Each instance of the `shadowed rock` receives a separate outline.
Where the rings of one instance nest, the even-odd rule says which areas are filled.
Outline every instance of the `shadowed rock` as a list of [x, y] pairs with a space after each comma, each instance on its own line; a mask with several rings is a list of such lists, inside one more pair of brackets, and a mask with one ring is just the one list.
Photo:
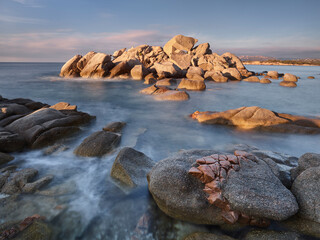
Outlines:
[[5, 164], [13, 160], [14, 158], [14, 157], [8, 154], [0, 152], [0, 166], [3, 164]]
[[138, 65], [134, 66], [131, 70], [130, 73], [132, 77], [132, 79], [136, 80], [140, 80], [144, 79], [145, 76], [149, 73], [147, 69], [142, 65]]
[[80, 59], [77, 63], [77, 67], [80, 71], [84, 69], [84, 68], [91, 59], [96, 53], [97, 52], [91, 51], [89, 52]]
[[62, 67], [60, 72], [60, 76], [63, 77], [71, 77], [71, 78], [75, 77], [79, 77], [80, 75], [80, 71], [77, 67], [77, 64], [82, 57], [81, 55], [75, 55], [75, 56], [66, 62]]
[[90, 59], [83, 68], [80, 73], [80, 76], [86, 78], [102, 78], [107, 76], [109, 72], [109, 71], [114, 65], [111, 61], [111, 56], [103, 53], [95, 53]]
[[209, 233], [202, 233], [198, 232], [200, 233], [193, 233], [189, 235], [185, 238], [182, 240], [233, 240], [235, 239], [231, 237], [223, 234]]
[[295, 133], [316, 134], [320, 133], [320, 119], [311, 119], [301, 116], [297, 116], [293, 115], [274, 112], [267, 109], [262, 108], [255, 106], [250, 107], [243, 107], [236, 109], [229, 110], [222, 112], [209, 112], [211, 111], [203, 112], [196, 112], [191, 115], [191, 117], [197, 120], [201, 123], [210, 124], [216, 124], [234, 126], [243, 129], [259, 130], [263, 130], [277, 132], [290, 132]]
[[122, 130], [126, 125], [126, 123], [124, 122], [114, 122], [107, 124], [104, 128], [103, 126], [103, 130], [106, 131], [117, 133], [120, 133]]
[[239, 71], [235, 68], [226, 68], [228, 69], [224, 69], [222, 72], [222, 74], [226, 77], [231, 80], [235, 80], [240, 81], [242, 80], [242, 77]]

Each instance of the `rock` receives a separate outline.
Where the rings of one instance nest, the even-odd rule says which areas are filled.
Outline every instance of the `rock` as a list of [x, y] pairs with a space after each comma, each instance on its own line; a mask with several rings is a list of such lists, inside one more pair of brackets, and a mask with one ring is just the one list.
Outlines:
[[77, 65], [78, 61], [83, 57], [80, 55], [75, 55], [75, 56], [66, 62], [62, 67], [60, 72], [60, 76], [63, 77], [79, 77], [80, 71], [77, 67]]
[[195, 232], [197, 233], [193, 233], [187, 236], [184, 240], [234, 240], [234, 238], [228, 236], [223, 234], [208, 233], [200, 232]]
[[216, 82], [227, 82], [228, 80], [228, 78], [224, 76], [223, 75], [220, 71], [214, 72], [216, 71], [207, 71], [204, 76], [205, 79], [208, 80], [212, 80]]
[[206, 85], [205, 85], [204, 81], [200, 81], [187, 79], [183, 78], [178, 86], [179, 89], [193, 90], [198, 91], [202, 91], [206, 89]]
[[250, 82], [260, 82], [260, 79], [259, 78], [255, 76], [253, 76], [243, 79], [243, 81]]
[[176, 35], [165, 44], [163, 49], [166, 54], [170, 57], [172, 53], [176, 51], [177, 50], [190, 51], [198, 40], [191, 37], [187, 37], [182, 35]]
[[319, 181], [320, 177], [320, 167], [311, 167], [302, 172], [294, 181], [291, 190], [297, 199], [300, 208], [299, 212], [299, 216], [306, 219], [320, 223], [320, 197], [319, 199], [320, 191]]
[[161, 63], [156, 63], [155, 62], [154, 67], [159, 77], [162, 74], [164, 74], [164, 76], [169, 78], [170, 77], [179, 77], [181, 74], [181, 69], [176, 65], [171, 62], [165, 62]]
[[75, 105], [71, 105], [68, 103], [64, 102], [60, 102], [54, 105], [50, 106], [50, 108], [58, 110], [71, 110], [75, 111], [77, 110], [77, 106]]
[[115, 58], [116, 58], [122, 55], [126, 50], [126, 48], [122, 48], [122, 49], [115, 51], [112, 56]]
[[95, 53], [91, 58], [84, 67], [80, 73], [80, 76], [84, 78], [102, 78], [107, 76], [109, 72], [109, 71], [114, 65], [111, 61], [111, 56], [103, 53]]
[[293, 179], [294, 179], [300, 174], [307, 169], [313, 167], [320, 167], [320, 154], [314, 153], [304, 153], [298, 160], [298, 166], [295, 168], [291, 170], [291, 174]]
[[239, 71], [246, 70], [246, 69], [241, 60], [235, 55], [229, 52], [227, 52], [220, 56], [224, 57], [229, 64], [230, 69], [231, 68], [235, 68]]
[[184, 91], [169, 90], [165, 92], [166, 93], [156, 95], [155, 98], [155, 100], [162, 101], [185, 101], [189, 99], [189, 95], [188, 93]]
[[313, 76], [309, 76], [306, 78], [311, 79], [315, 79], [315, 77]]
[[149, 186], [149, 190], [158, 206], [166, 214], [173, 218], [198, 224], [211, 224], [215, 225], [222, 224], [223, 220], [221, 216], [221, 210], [207, 202], [203, 187], [200, 181], [188, 174], [190, 168], [196, 159], [213, 154], [213, 151], [199, 150], [194, 150], [192, 151], [183, 151], [173, 156], [160, 161], [152, 168], [147, 177]]
[[84, 68], [90, 60], [96, 53], [97, 52], [91, 51], [90, 51], [77, 62], [77, 67], [80, 71], [84, 69]]
[[14, 158], [14, 157], [8, 154], [0, 152], [0, 166], [9, 162], [15, 159]]
[[48, 224], [43, 221], [40, 220], [36, 220], [28, 227], [16, 236], [14, 239], [19, 240], [50, 240], [52, 237], [52, 230], [49, 226]]
[[270, 80], [266, 78], [262, 78], [261, 80], [260, 78], [260, 83], [263, 84], [269, 84], [272, 82]]
[[146, 178], [147, 174], [155, 164], [154, 161], [141, 152], [137, 151], [132, 148], [126, 147], [121, 149], [114, 162], [111, 171], [111, 177], [118, 180], [125, 186], [131, 188], [139, 186], [147, 185], [147, 180]]
[[149, 87], [141, 90], [140, 93], [148, 95], [157, 95], [162, 94], [170, 90], [169, 88], [163, 86], [159, 87], [155, 86], [157, 85], [153, 85]]
[[74, 154], [79, 155], [77, 156], [92, 157], [100, 157], [108, 153], [114, 149], [112, 148], [114, 148], [119, 145], [121, 137], [122, 136], [115, 133], [114, 133], [106, 131], [97, 131], [99, 132], [95, 132], [83, 140], [83, 142], [74, 150]]
[[240, 160], [240, 171], [230, 171], [226, 183], [222, 185], [223, 196], [227, 199], [230, 204], [232, 210], [235, 210], [248, 215], [260, 218], [264, 218], [281, 221], [286, 219], [295, 214], [299, 208], [295, 198], [289, 190], [283, 186], [279, 179], [274, 175], [268, 165], [264, 162], [256, 158], [254, 161], [246, 161]]
[[297, 231], [303, 234], [311, 236], [318, 238], [320, 238], [320, 224], [316, 222], [308, 220], [304, 218], [299, 217], [298, 214], [293, 217], [292, 217], [285, 221], [281, 222], [281, 226], [282, 225], [286, 228], [296, 232]]
[[204, 76], [204, 72], [202, 68], [198, 67], [189, 67], [188, 72], [187, 70], [187, 75], [191, 75], [196, 74], [202, 76]]
[[254, 150], [249, 150], [251, 154], [252, 154], [262, 159], [269, 158], [273, 161], [279, 165], [290, 167], [290, 168], [295, 167], [298, 165], [298, 158], [290, 155], [276, 152], [265, 150], [256, 149]]
[[130, 72], [132, 68], [129, 64], [129, 63], [125, 61], [126, 62], [121, 62], [110, 70], [110, 74], [109, 77], [111, 78], [124, 74], [130, 73]]
[[193, 49], [192, 52], [193, 53], [195, 57], [200, 57], [206, 54], [212, 54], [212, 52], [210, 48], [210, 44], [208, 43], [202, 43], [204, 44], [200, 44]]
[[295, 82], [291, 81], [282, 81], [278, 84], [281, 86], [288, 87], [297, 87], [297, 84]]
[[5, 129], [0, 127], [0, 151], [3, 152], [15, 152], [23, 150], [27, 143], [23, 137], [16, 133], [14, 133]]
[[144, 77], [148, 74], [148, 70], [142, 65], [138, 65], [134, 66], [131, 70], [130, 73], [132, 77], [132, 79], [136, 80], [140, 80], [144, 79]]
[[144, 84], [148, 85], [153, 84], [154, 84], [158, 81], [154, 78], [147, 78], [146, 80], [145, 78]]
[[238, 80], [238, 81], [242, 80], [242, 78], [240, 72], [235, 68], [227, 68], [229, 69], [224, 69], [222, 72], [222, 74], [226, 77], [231, 80]]
[[279, 77], [279, 73], [276, 71], [268, 71], [267, 74], [267, 76], [273, 79], [278, 79]]
[[104, 128], [103, 126], [103, 130], [106, 131], [117, 133], [120, 133], [122, 130], [126, 125], [126, 123], [124, 122], [114, 122], [107, 124]]
[[180, 69], [184, 70], [188, 68], [191, 64], [192, 55], [189, 54], [182, 51], [178, 52], [173, 52], [170, 57], [169, 60], [170, 61], [177, 65]]
[[37, 180], [33, 182], [32, 181], [38, 173], [39, 172], [35, 169], [30, 168], [26, 168], [18, 171], [13, 170], [9, 171], [7, 171], [2, 175], [0, 175], [0, 176], [4, 176], [7, 178], [6, 179], [5, 183], [0, 186], [1, 191], [0, 192], [0, 193], [7, 194], [11, 195], [19, 193], [31, 193], [42, 187], [50, 182], [53, 178], [53, 176], [51, 175], [46, 176]]
[[285, 73], [283, 77], [283, 81], [293, 82], [297, 82], [298, 80], [297, 76], [294, 75], [289, 73]]
[[307, 134], [320, 134], [320, 119], [312, 119], [288, 114], [278, 113], [259, 107], [253, 106], [251, 107], [243, 107], [222, 112], [199, 112], [197, 111], [190, 116], [197, 120], [201, 123], [210, 124], [216, 124], [234, 126], [244, 129], [251, 129], [278, 132], [304, 133]]
[[219, 54], [213, 53], [212, 54], [208, 54], [201, 56], [198, 60], [198, 66], [204, 70], [207, 71], [222, 71], [227, 68], [229, 68], [229, 64], [224, 57], [217, 55]]
[[270, 240], [274, 239], [279, 240], [302, 240], [303, 238], [298, 234], [294, 232], [290, 232], [280, 231], [281, 232], [270, 230], [259, 229], [255, 229], [250, 231], [249, 231], [247, 235], [245, 236], [244, 240]]
[[164, 78], [166, 79], [159, 80], [156, 82], [156, 86], [170, 86], [177, 83], [176, 79], [170, 78]]

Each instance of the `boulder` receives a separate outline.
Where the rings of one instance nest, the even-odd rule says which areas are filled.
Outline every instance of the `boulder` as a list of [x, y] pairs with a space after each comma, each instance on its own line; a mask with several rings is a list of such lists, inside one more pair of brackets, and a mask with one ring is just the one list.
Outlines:
[[297, 213], [299, 208], [295, 198], [291, 192], [287, 189], [273, 173], [268, 165], [264, 161], [257, 159], [251, 160], [240, 160], [240, 170], [236, 171], [230, 171], [226, 183], [222, 185], [222, 191], [223, 195], [228, 201], [232, 209], [253, 217], [282, 221]]
[[273, 79], [278, 79], [279, 77], [279, 73], [276, 71], [268, 71], [267, 74], [267, 76]]
[[316, 239], [320, 238], [320, 223], [319, 223], [299, 217], [297, 213], [294, 217], [292, 217], [285, 221], [281, 222], [281, 225], [287, 229], [289, 229], [296, 232], [297, 231], [303, 234], [315, 237]]
[[77, 63], [77, 68], [81, 71], [83, 70], [86, 65], [90, 60], [96, 53], [97, 52], [91, 51], [89, 52], [80, 59]]
[[198, 66], [204, 70], [205, 71], [222, 71], [227, 68], [229, 68], [229, 64], [224, 57], [220, 56], [216, 53], [211, 53], [213, 54], [208, 54], [201, 56], [198, 60]]
[[178, 86], [179, 89], [193, 90], [198, 91], [202, 91], [206, 89], [206, 85], [205, 85], [204, 81], [200, 81], [187, 79], [183, 78]]
[[172, 53], [176, 51], [177, 50], [190, 51], [198, 41], [197, 39], [191, 37], [187, 37], [182, 35], [176, 35], [165, 44], [163, 49], [166, 54], [170, 57]]
[[114, 65], [111, 61], [111, 56], [103, 53], [95, 53], [91, 58], [84, 67], [80, 73], [80, 76], [86, 78], [102, 78], [107, 76], [109, 72], [109, 71]]
[[115, 58], [116, 58], [122, 55], [126, 50], [126, 48], [122, 48], [122, 49], [115, 51], [112, 56]]
[[313, 76], [309, 76], [306, 78], [311, 79], [315, 79], [315, 77]]
[[146, 80], [145, 78], [144, 84], [148, 85], [153, 84], [154, 84], [158, 81], [154, 78], [147, 78]]
[[187, 75], [191, 75], [196, 74], [202, 76], [204, 76], [204, 72], [202, 68], [198, 67], [189, 67], [188, 72], [187, 70]]
[[180, 69], [184, 70], [188, 68], [191, 64], [192, 55], [184, 52], [182, 51], [178, 52], [173, 52], [170, 57], [169, 60], [170, 61], [177, 65]]
[[297, 84], [295, 82], [291, 81], [282, 81], [278, 84], [281, 86], [286, 87], [297, 87]]
[[210, 233], [200, 232], [195, 232], [197, 233], [193, 233], [185, 237], [184, 240], [233, 240], [235, 239], [231, 237], [223, 234]]
[[259, 78], [255, 76], [253, 76], [243, 79], [243, 81], [250, 82], [260, 82], [260, 79]]
[[103, 126], [103, 130], [106, 131], [117, 133], [120, 133], [122, 130], [126, 125], [126, 123], [124, 122], [114, 122], [107, 124], [104, 128]]
[[304, 153], [298, 160], [298, 166], [295, 168], [291, 170], [291, 175], [293, 179], [294, 179], [301, 174], [301, 173], [309, 168], [314, 167], [320, 167], [320, 154], [314, 153]]
[[70, 78], [75, 77], [79, 77], [80, 71], [77, 67], [77, 65], [78, 61], [83, 57], [80, 55], [75, 55], [75, 56], [66, 62], [62, 67], [60, 73], [60, 77], [68, 77]]
[[116, 147], [119, 145], [121, 139], [121, 135], [112, 132], [106, 131], [97, 131], [92, 134], [83, 140], [81, 144], [74, 150], [74, 154], [79, 156], [88, 157], [100, 157], [110, 152]]
[[245, 236], [244, 240], [270, 240], [274, 239], [279, 240], [300, 240], [304, 239], [297, 233], [293, 232], [282, 231], [278, 231], [259, 229], [254, 229], [250, 231], [249, 231], [247, 235]]
[[227, 68], [229, 69], [224, 69], [222, 72], [222, 74], [226, 77], [231, 80], [236, 80], [241, 81], [242, 79], [242, 77], [239, 71], [235, 68]]
[[168, 90], [161, 94], [159, 94], [155, 96], [155, 100], [162, 101], [185, 101], [189, 99], [189, 95], [188, 93], [184, 91]]
[[159, 86], [170, 86], [177, 83], [176, 79], [170, 78], [166, 78], [161, 80], [156, 81], [156, 84], [154, 85]]
[[200, 123], [225, 125], [234, 126], [243, 129], [247, 129], [262, 130], [276, 132], [289, 132], [293, 133], [316, 134], [320, 133], [320, 119], [312, 119], [288, 114], [278, 113], [262, 108], [255, 106], [250, 107], [243, 107], [222, 112], [199, 112], [197, 111], [190, 116], [200, 122]]
[[23, 150], [24, 148], [27, 144], [26, 140], [20, 135], [16, 133], [14, 133], [10, 131], [0, 127], [0, 151], [3, 152], [15, 152]]
[[141, 152], [137, 151], [132, 148], [126, 147], [121, 149], [116, 158], [113, 164], [111, 171], [111, 177], [117, 180], [126, 187], [133, 188], [139, 186], [147, 185], [147, 180], [146, 178], [147, 174], [155, 164], [154, 161]]
[[8, 154], [0, 152], [0, 166], [9, 162], [15, 159], [14, 158], [14, 157]]
[[297, 82], [298, 80], [297, 76], [294, 75], [289, 73], [285, 73], [283, 77], [283, 81], [293, 82]]
[[127, 61], [126, 61], [118, 63], [115, 67], [114, 67], [110, 70], [110, 74], [109, 77], [112, 78], [113, 78], [120, 75], [125, 74], [129, 74], [132, 68]]
[[208, 43], [202, 43], [204, 44], [200, 44], [193, 49], [192, 52], [193, 53], [195, 57], [200, 57], [206, 54], [211, 54], [212, 52], [210, 48], [210, 44]]
[[60, 102], [54, 105], [50, 106], [50, 108], [58, 110], [71, 110], [75, 111], [77, 110], [77, 106], [75, 105], [70, 105], [69, 103], [65, 102]]
[[188, 174], [188, 172], [193, 163], [199, 158], [213, 154], [213, 151], [199, 150], [195, 150], [191, 151], [182, 151], [173, 156], [158, 162], [147, 175], [149, 190], [159, 208], [168, 215], [173, 218], [198, 224], [211, 224], [216, 225], [221, 224], [224, 222], [221, 216], [221, 209], [210, 204], [206, 199], [202, 184], [199, 180]]
[[262, 78], [261, 80], [260, 78], [260, 83], [263, 84], [269, 84], [272, 82], [270, 80], [266, 78]]
[[130, 73], [132, 77], [132, 79], [136, 80], [140, 80], [144, 79], [144, 77], [148, 74], [148, 70], [142, 65], [138, 65], [134, 66], [131, 70]]
[[223, 75], [220, 71], [207, 71], [204, 76], [205, 80], [212, 80], [216, 82], [227, 82], [228, 80], [228, 78], [224, 76]]
[[166, 61], [168, 62], [159, 63], [155, 63], [153, 67], [154, 67], [158, 75], [158, 76], [163, 75], [166, 77], [179, 77], [181, 74], [181, 70], [178, 66], [171, 62]]
[[299, 212], [299, 216], [306, 219], [319, 223], [320, 223], [320, 187], [319, 183], [320, 175], [320, 167], [311, 167], [302, 172], [294, 181], [291, 190], [295, 196], [299, 204], [300, 209]]
[[240, 59], [235, 55], [229, 52], [227, 52], [223, 54], [220, 56], [224, 57], [229, 64], [229, 67], [232, 68], [237, 68], [238, 70], [239, 71], [245, 69], [245, 67]]
[[159, 87], [155, 85], [153, 85], [151, 86], [141, 90], [140, 93], [148, 95], [157, 95], [162, 94], [170, 90], [169, 88], [163, 86]]

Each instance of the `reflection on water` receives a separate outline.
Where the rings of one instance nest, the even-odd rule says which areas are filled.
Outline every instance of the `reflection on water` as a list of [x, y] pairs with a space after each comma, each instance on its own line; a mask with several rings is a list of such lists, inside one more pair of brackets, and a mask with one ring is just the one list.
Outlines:
[[[256, 146], [262, 149], [271, 150], [298, 156], [306, 152], [319, 152], [320, 138], [316, 136], [259, 132], [244, 132], [230, 127], [202, 125], [187, 117], [195, 111], [223, 111], [244, 106], [258, 106], [281, 112], [316, 117], [320, 117], [320, 94], [320, 67], [248, 66], [249, 71], [274, 70], [296, 74], [301, 77], [295, 89], [279, 87], [279, 80], [273, 80], [272, 84], [267, 85], [247, 82], [218, 83], [208, 82], [206, 92], [189, 92], [190, 100], [186, 102], [156, 102], [149, 96], [140, 95], [138, 91], [147, 86], [138, 81], [122, 80], [103, 81], [99, 80], [62, 80], [57, 77], [62, 64], [54, 63], [38, 64], [12, 64], [0, 63], [0, 93], [3, 97], [12, 98], [22, 97], [53, 104], [62, 100], [78, 105], [78, 109], [97, 116], [96, 122], [83, 128], [81, 133], [62, 142], [66, 146], [46, 155], [44, 150], [40, 150], [17, 154], [13, 163], [22, 168], [31, 167], [39, 170], [39, 175], [53, 174], [55, 178], [47, 188], [33, 195], [15, 197], [0, 214], [1, 222], [20, 219], [37, 213], [45, 216], [53, 225], [57, 239], [129, 239], [136, 233], [136, 226], [141, 216], [150, 216], [149, 232], [141, 234], [140, 239], [178, 239], [196, 226], [170, 219], [160, 212], [152, 200], [146, 188], [138, 190], [128, 194], [119, 189], [109, 176], [111, 167], [118, 150], [102, 158], [80, 158], [73, 155], [73, 149], [89, 134], [100, 129], [106, 124], [113, 121], [123, 121], [127, 123], [122, 136], [121, 147], [130, 146], [144, 153], [156, 161], [160, 160], [182, 149], [198, 148], [207, 149], [231, 143], [243, 143]], [[317, 79], [306, 79], [311, 74]]]

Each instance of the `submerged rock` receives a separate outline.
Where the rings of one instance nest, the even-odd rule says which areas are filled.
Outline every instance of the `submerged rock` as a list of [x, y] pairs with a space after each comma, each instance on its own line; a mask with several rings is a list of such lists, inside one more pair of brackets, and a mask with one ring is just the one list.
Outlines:
[[267, 76], [273, 79], [278, 79], [279, 77], [279, 73], [276, 71], [268, 71], [267, 74]]
[[162, 94], [159, 94], [155, 96], [155, 100], [162, 101], [185, 101], [189, 99], [189, 94], [187, 92], [183, 91], [169, 90]]
[[288, 132], [295, 133], [316, 134], [320, 133], [320, 119], [312, 119], [301, 116], [297, 116], [293, 115], [274, 112], [267, 109], [262, 108], [255, 106], [251, 107], [243, 107], [222, 112], [209, 112], [211, 111], [203, 112], [196, 112], [191, 115], [191, 117], [197, 120], [201, 123], [210, 124], [216, 124], [234, 126], [242, 129], [261, 130], [276, 132]]
[[8, 154], [0, 152], [0, 166], [9, 162], [15, 159], [14, 158], [14, 157]]
[[281, 86], [286, 87], [297, 87], [297, 84], [293, 81], [282, 81], [278, 84]]
[[104, 128], [103, 126], [103, 130], [106, 131], [117, 133], [120, 133], [122, 130], [126, 125], [126, 123], [124, 122], [114, 122], [107, 124]]
[[147, 185], [147, 180], [146, 178], [147, 174], [155, 164], [153, 160], [141, 152], [137, 151], [132, 148], [126, 147], [121, 149], [116, 158], [113, 164], [111, 171], [111, 177], [119, 181], [126, 187], [132, 188], [139, 186]]
[[81, 144], [74, 150], [74, 154], [85, 157], [100, 157], [110, 152], [116, 147], [119, 145], [121, 139], [121, 135], [112, 132], [104, 131], [97, 131], [99, 132], [95, 132], [83, 140]]
[[289, 73], [285, 73], [283, 77], [283, 81], [290, 82], [297, 82], [298, 80], [297, 76], [294, 75]]
[[268, 84], [272, 83], [269, 79], [265, 78], [261, 78], [263, 79], [260, 79], [260, 83], [264, 84]]

